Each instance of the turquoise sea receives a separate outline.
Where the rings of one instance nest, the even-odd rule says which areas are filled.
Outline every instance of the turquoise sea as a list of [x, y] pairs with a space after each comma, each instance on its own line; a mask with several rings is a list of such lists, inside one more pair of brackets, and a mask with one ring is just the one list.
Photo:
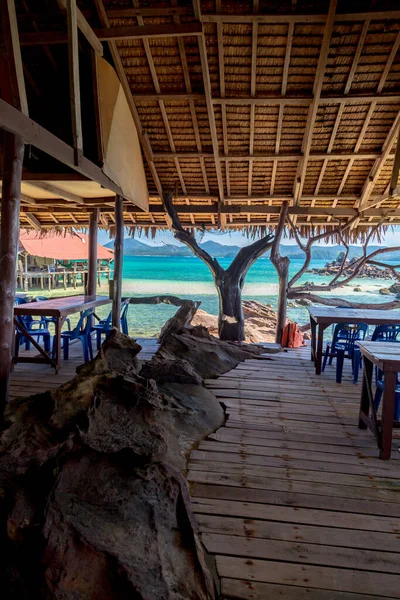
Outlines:
[[[125, 256], [123, 270], [123, 296], [148, 296], [160, 294], [169, 294], [202, 302], [201, 308], [211, 314], [218, 315], [218, 299], [210, 272], [205, 264], [196, 257]], [[268, 258], [261, 258], [252, 266], [247, 275], [242, 299], [256, 300], [277, 307], [277, 278], [275, 270]], [[176, 307], [163, 305], [135, 305], [130, 307], [129, 316], [130, 335], [147, 337], [157, 336], [162, 326], [176, 311]], [[379, 279], [370, 280], [362, 278], [353, 280], [349, 286], [335, 291], [332, 295], [364, 302], [384, 302], [395, 297], [391, 296], [386, 297], [379, 294], [379, 289], [388, 286], [389, 282]], [[289, 308], [289, 317], [301, 323], [308, 322], [308, 311], [304, 308]], [[306, 273], [302, 280], [318, 283], [329, 282], [327, 278]], [[291, 260], [291, 274], [296, 273], [302, 264], [302, 260]], [[326, 261], [313, 261], [309, 267], [322, 268]], [[232, 259], [218, 259], [223, 267], [228, 267]], [[362, 292], [353, 292], [356, 286], [362, 286]]]

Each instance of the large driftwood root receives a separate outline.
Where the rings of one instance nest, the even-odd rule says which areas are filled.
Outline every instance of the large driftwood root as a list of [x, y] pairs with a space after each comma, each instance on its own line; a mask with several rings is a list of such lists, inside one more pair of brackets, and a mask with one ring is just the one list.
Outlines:
[[210, 600], [214, 599], [213, 584], [205, 565], [202, 547], [196, 533], [186, 482], [180, 473], [186, 464], [186, 456], [193, 444], [222, 424], [223, 410], [213, 395], [197, 383], [166, 383], [162, 386], [138, 372], [141, 366], [136, 357], [141, 346], [114, 331], [96, 359], [78, 370], [75, 378], [57, 390], [15, 401], [7, 407], [5, 425], [0, 438], [0, 494], [1, 544], [6, 551], [0, 565], [0, 581], [7, 599], [84, 600]]

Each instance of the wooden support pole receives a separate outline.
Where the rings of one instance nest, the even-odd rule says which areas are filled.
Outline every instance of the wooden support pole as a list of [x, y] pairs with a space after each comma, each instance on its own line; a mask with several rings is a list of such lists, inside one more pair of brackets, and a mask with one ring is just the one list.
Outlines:
[[82, 127], [81, 112], [80, 85], [79, 72], [79, 55], [78, 36], [77, 11], [76, 0], [67, 0], [68, 41], [69, 65], [70, 93], [71, 115], [72, 123], [73, 145], [75, 152], [75, 162], [78, 166], [81, 162], [83, 152]]
[[112, 326], [120, 329], [121, 292], [122, 288], [123, 247], [124, 230], [123, 207], [123, 198], [116, 194], [115, 201], [115, 227], [116, 231], [115, 235], [114, 254], [114, 283], [113, 292], [112, 315]]
[[94, 209], [89, 216], [89, 241], [88, 264], [87, 294], [90, 296], [96, 295], [97, 286], [96, 282], [97, 276], [97, 245], [98, 231], [99, 209]]
[[13, 313], [16, 285], [16, 272], [19, 237], [19, 224], [20, 194], [24, 148], [22, 137], [8, 133], [4, 133], [3, 160], [3, 177], [0, 232], [0, 263], [1, 267], [0, 288], [0, 415], [3, 415], [5, 406], [8, 400], [10, 372], [12, 363], [12, 353], [14, 330]]

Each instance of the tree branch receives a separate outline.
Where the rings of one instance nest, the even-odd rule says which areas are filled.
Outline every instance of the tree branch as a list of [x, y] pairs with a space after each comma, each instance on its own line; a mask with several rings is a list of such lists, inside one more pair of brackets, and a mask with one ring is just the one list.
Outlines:
[[282, 259], [288, 257], [282, 257], [280, 254], [280, 245], [286, 221], [288, 214], [289, 204], [286, 200], [282, 204], [281, 208], [279, 221], [275, 233], [275, 237], [272, 244], [270, 258], [271, 261], [274, 265], [277, 270], [279, 269]]
[[396, 300], [389, 302], [380, 304], [370, 303], [363, 303], [351, 302], [341, 298], [333, 297], [327, 298], [311, 293], [289, 291], [288, 298], [295, 300], [300, 298], [309, 300], [314, 304], [320, 304], [337, 307], [338, 306], [347, 306], [358, 309], [368, 309], [387, 310], [400, 308], [400, 300]]
[[194, 254], [204, 262], [208, 266], [212, 273], [214, 278], [219, 278], [223, 274], [224, 270], [216, 259], [212, 258], [205, 250], [201, 248], [195, 239], [194, 235], [185, 230], [181, 224], [179, 217], [173, 204], [173, 193], [163, 193], [163, 201], [164, 207], [171, 221], [171, 225], [170, 226], [173, 232], [175, 239], [183, 243], [191, 249]]
[[[290, 217], [288, 217], [289, 222], [293, 231], [296, 240], [299, 246], [306, 255], [303, 265], [297, 273], [293, 276], [288, 285], [289, 289], [293, 287], [294, 283], [296, 283], [308, 269], [312, 258], [312, 246], [319, 241], [328, 237], [332, 236], [332, 231], [326, 231], [319, 234], [308, 239], [306, 246], [302, 243], [297, 229], [293, 223]], [[357, 218], [355, 215], [352, 219], [339, 226], [337, 233], [337, 235], [341, 236], [345, 230], [349, 228]]]
[[272, 245], [274, 238], [272, 234], [268, 233], [264, 237], [248, 246], [241, 248], [232, 262], [226, 271], [232, 279], [239, 278], [243, 281], [245, 276], [250, 268], [258, 258], [264, 254]]
[[304, 286], [296, 288], [295, 289], [296, 292], [307, 292], [311, 290], [314, 292], [319, 291], [324, 291], [322, 292], [330, 291], [337, 288], [345, 285], [355, 278], [361, 269], [364, 265], [369, 263], [372, 258], [379, 255], [391, 252], [395, 252], [400, 251], [400, 246], [395, 247], [381, 248], [376, 250], [367, 256], [363, 256], [357, 261], [351, 265], [348, 266], [343, 270], [346, 271], [350, 268], [354, 267], [354, 269], [350, 275], [344, 279], [340, 281], [335, 281], [334, 283], [330, 283], [325, 286], [312, 286], [312, 288], [308, 286]]

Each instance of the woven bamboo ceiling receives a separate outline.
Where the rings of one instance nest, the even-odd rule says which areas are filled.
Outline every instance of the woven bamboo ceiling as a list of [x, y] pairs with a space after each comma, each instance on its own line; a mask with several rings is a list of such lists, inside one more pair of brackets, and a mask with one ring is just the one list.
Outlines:
[[[293, 218], [303, 227], [325, 226], [358, 213], [355, 228], [368, 227], [385, 219], [385, 223], [400, 224], [400, 190], [398, 186], [400, 147], [397, 143], [400, 127], [400, 7], [396, 1], [359, 1], [241, 0], [193, 0], [147, 1], [135, 0], [98, 0], [78, 4], [93, 29], [116, 31], [112, 38], [104, 36], [105, 55], [113, 62], [128, 97], [141, 140], [150, 197], [150, 213], [145, 213], [131, 204], [125, 207], [126, 222], [136, 227], [165, 227], [169, 224], [160, 202], [161, 191], [176, 191], [181, 221], [188, 226], [230, 228], [274, 225], [283, 199], [290, 201]], [[66, 197], [55, 203], [51, 208], [37, 203], [23, 208], [22, 225], [33, 226], [25, 214], [34, 215], [41, 226], [86, 225], [88, 207], [99, 206], [104, 227], [112, 222], [112, 198], [85, 198], [83, 206]], [[24, 17], [25, 33], [41, 31], [40, 17], [28, 24]], [[145, 37], [126, 37], [127, 27], [144, 27]], [[46, 53], [55, 47], [49, 44]]]

